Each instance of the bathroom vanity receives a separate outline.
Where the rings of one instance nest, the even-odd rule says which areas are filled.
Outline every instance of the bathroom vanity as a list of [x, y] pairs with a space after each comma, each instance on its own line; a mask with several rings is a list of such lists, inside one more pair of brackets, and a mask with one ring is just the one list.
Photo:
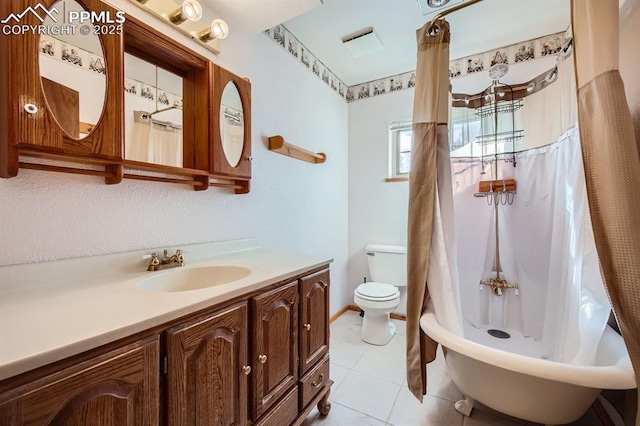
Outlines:
[[[209, 253], [185, 255], [187, 266], [166, 271], [141, 272], [144, 262], [134, 260], [113, 275], [90, 277], [91, 264], [80, 265], [81, 261], [114, 265], [123, 259], [139, 259], [142, 253], [122, 254], [36, 265], [19, 266], [0, 268], [0, 278], [10, 283], [0, 290], [0, 321], [12, 331], [0, 331], [0, 424], [5, 425], [219, 425], [280, 425], [299, 424], [316, 405], [322, 414], [328, 414], [331, 406], [328, 399], [332, 382], [329, 377], [329, 259], [315, 256], [285, 254], [252, 248], [250, 239], [235, 247], [235, 252], [209, 257], [212, 245], [205, 245]], [[242, 266], [250, 269], [248, 276], [228, 283], [188, 291], [168, 291], [148, 285], [149, 278], [166, 281], [184, 272], [213, 266], [221, 268]], [[68, 282], [46, 285], [39, 281], [54, 269], [63, 274], [74, 271]]]

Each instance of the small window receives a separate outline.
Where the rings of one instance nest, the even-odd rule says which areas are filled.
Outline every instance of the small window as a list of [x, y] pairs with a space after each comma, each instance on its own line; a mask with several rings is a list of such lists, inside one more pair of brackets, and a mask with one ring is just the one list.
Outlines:
[[390, 139], [390, 164], [389, 171], [390, 177], [408, 177], [410, 170], [411, 158], [412, 129], [410, 120], [401, 122], [394, 122], [389, 125]]
[[[493, 134], [495, 125], [493, 116], [482, 119], [473, 109], [465, 108], [452, 108], [449, 126], [449, 144], [451, 157], [466, 157], [477, 158], [482, 156], [493, 155], [495, 149], [493, 143], [482, 143], [483, 139], [490, 140], [485, 137]], [[389, 180], [405, 180], [395, 178], [409, 178], [411, 162], [412, 128], [412, 121], [399, 121], [390, 123], [389, 128], [390, 141]], [[498, 118], [498, 132], [506, 132], [518, 127], [520, 122], [519, 109], [514, 116], [507, 114], [501, 114]], [[497, 143], [497, 153], [511, 152], [516, 149], [515, 145], [503, 138]]]

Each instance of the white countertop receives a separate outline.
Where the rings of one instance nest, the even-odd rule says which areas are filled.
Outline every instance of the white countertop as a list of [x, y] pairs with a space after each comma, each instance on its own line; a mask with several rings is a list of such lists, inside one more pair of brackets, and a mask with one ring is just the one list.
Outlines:
[[[331, 262], [332, 258], [294, 253], [286, 253], [260, 249], [254, 239], [228, 243], [216, 243], [185, 247], [185, 268], [213, 265], [243, 265], [252, 269], [252, 273], [244, 279], [219, 286], [182, 292], [156, 293], [143, 292], [135, 288], [135, 284], [143, 278], [175, 270], [147, 272], [145, 266], [148, 261], [141, 260], [142, 252], [136, 252], [38, 264], [0, 267], [0, 381], [5, 379], [137, 333], [269, 285]], [[106, 265], [112, 268], [107, 271], [99, 268]]]

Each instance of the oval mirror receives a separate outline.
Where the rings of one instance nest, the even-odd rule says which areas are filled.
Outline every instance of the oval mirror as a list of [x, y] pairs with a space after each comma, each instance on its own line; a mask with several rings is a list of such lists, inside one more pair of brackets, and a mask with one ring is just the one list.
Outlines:
[[[41, 35], [39, 45], [39, 68], [43, 91], [49, 108], [58, 123], [67, 135], [75, 139], [82, 139], [89, 134], [100, 120], [105, 105], [107, 69], [100, 37], [94, 34], [92, 25], [75, 28], [76, 31], [67, 31], [62, 27], [71, 27], [67, 24], [61, 24], [60, 16], [56, 17], [57, 23], [49, 14], [42, 25], [48, 28], [59, 27], [61, 31], [51, 31], [49, 33], [61, 32], [59, 35]], [[67, 16], [72, 11], [85, 11], [81, 4], [73, 0], [59, 0], [51, 6]], [[85, 28], [90, 30], [88, 34], [83, 34]]]
[[242, 103], [238, 89], [234, 82], [230, 81], [226, 85], [222, 95], [220, 113], [220, 132], [223, 149], [227, 160], [232, 167], [236, 167], [240, 160], [242, 154], [244, 141], [244, 117]]

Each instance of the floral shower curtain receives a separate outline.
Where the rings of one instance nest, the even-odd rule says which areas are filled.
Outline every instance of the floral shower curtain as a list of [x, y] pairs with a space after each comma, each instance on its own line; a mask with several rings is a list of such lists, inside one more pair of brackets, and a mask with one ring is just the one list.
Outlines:
[[[601, 274], [637, 376], [640, 369], [640, 243], [640, 164], [631, 116], [618, 66], [619, 60], [619, 0], [572, 0], [572, 22], [574, 37], [574, 57], [578, 90], [578, 116], [587, 192], [597, 251], [600, 261]], [[640, 415], [635, 423], [640, 426]]]
[[455, 255], [455, 243], [452, 193], [447, 124], [449, 111], [449, 24], [445, 21], [439, 21], [437, 25], [439, 29], [436, 34], [429, 34], [430, 22], [417, 31], [418, 52], [413, 117], [413, 137], [409, 195], [407, 289], [407, 379], [410, 390], [421, 402], [426, 390], [426, 364], [435, 359], [437, 344], [420, 329], [419, 320], [431, 299], [440, 323], [451, 332], [462, 335]]

